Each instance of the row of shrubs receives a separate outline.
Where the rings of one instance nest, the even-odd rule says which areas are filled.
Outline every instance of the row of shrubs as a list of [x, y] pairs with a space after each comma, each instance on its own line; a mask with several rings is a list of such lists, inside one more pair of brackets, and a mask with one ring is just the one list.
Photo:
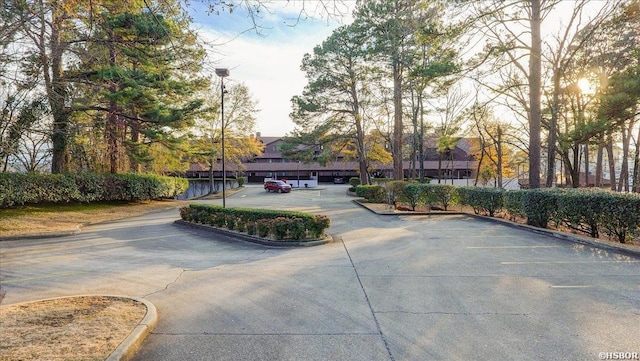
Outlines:
[[107, 174], [85, 173], [61, 174], [35, 173], [0, 173], [0, 207], [5, 208], [17, 205], [47, 203], [89, 202], [106, 201], [138, 201], [171, 198], [186, 191], [189, 185], [187, 179], [155, 175], [135, 174]]
[[470, 187], [456, 187], [452, 185], [411, 183], [402, 181], [387, 182], [386, 188], [379, 185], [360, 185], [356, 187], [356, 194], [372, 202], [396, 204], [401, 203], [408, 204], [414, 211], [417, 206], [426, 206], [430, 208], [440, 208], [445, 210], [454, 205], [470, 206], [476, 214], [482, 214], [494, 217], [499, 213], [511, 219], [524, 218], [529, 225], [546, 228], [550, 225], [567, 227], [597, 238], [602, 232], [622, 243], [640, 233], [640, 195], [589, 189], [541, 189], [508, 191], [498, 188]]
[[302, 212], [275, 210], [240, 208], [225, 208], [215, 205], [192, 204], [179, 210], [183, 220], [246, 233], [250, 235], [256, 235], [262, 238], [272, 237], [279, 240], [320, 239], [324, 237], [324, 233], [330, 224], [329, 218], [322, 215], [314, 215]]

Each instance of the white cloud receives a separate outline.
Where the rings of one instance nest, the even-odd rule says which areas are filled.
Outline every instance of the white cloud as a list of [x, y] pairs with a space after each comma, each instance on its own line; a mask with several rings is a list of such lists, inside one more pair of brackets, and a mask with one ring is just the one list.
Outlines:
[[273, 8], [273, 12], [258, 20], [264, 28], [261, 36], [252, 31], [239, 35], [235, 29], [229, 31], [233, 26], [233, 18], [239, 20], [236, 15], [213, 17], [201, 22], [199, 33], [204, 39], [221, 45], [215, 49], [217, 54], [211, 54], [211, 59], [217, 59], [215, 66], [229, 68], [230, 76], [224, 81], [245, 83], [257, 101], [260, 112], [257, 116], [257, 130], [264, 135], [281, 136], [293, 130], [294, 125], [289, 116], [291, 109], [290, 101], [293, 96], [301, 94], [306, 82], [304, 74], [300, 69], [301, 62], [305, 53], [311, 53], [314, 47], [322, 43], [340, 24], [324, 20], [302, 19], [294, 26], [290, 25], [296, 22], [292, 20], [298, 13], [299, 9], [291, 7], [283, 9]]

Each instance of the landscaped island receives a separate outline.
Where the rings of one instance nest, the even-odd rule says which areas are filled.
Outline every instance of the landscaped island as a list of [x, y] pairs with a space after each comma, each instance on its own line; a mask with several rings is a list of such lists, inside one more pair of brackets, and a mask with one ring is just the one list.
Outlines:
[[206, 225], [264, 239], [270, 239], [287, 242], [316, 241], [325, 238], [325, 230], [331, 225], [328, 217], [321, 215], [314, 215], [302, 212], [262, 209], [238, 208], [225, 208], [215, 205], [192, 204], [179, 210], [182, 221]]

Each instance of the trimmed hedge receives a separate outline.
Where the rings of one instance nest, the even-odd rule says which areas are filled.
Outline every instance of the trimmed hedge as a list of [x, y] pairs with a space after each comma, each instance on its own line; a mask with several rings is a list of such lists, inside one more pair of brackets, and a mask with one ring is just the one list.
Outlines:
[[184, 221], [199, 223], [242, 232], [244, 228], [249, 235], [256, 234], [260, 237], [265, 238], [271, 236], [278, 240], [320, 239], [324, 237], [324, 232], [331, 225], [328, 217], [321, 215], [315, 215], [301, 212], [263, 209], [241, 208], [237, 207], [231, 208], [226, 208], [216, 205], [192, 204], [179, 210], [181, 217]]
[[385, 186], [389, 203], [395, 205], [399, 202], [403, 202], [407, 201], [407, 197], [405, 193], [405, 189], [409, 183], [405, 181], [399, 180], [389, 181]]
[[523, 208], [523, 201], [527, 190], [511, 190], [503, 192], [503, 206], [508, 215], [511, 220], [514, 220], [519, 217], [525, 219], [526, 215]]
[[403, 201], [407, 202], [411, 206], [413, 211], [418, 206], [422, 206], [427, 204], [430, 200], [429, 191], [431, 189], [429, 184], [421, 183], [410, 183], [412, 184], [407, 184], [403, 190]]
[[485, 213], [492, 217], [503, 207], [503, 195], [505, 191], [499, 188], [469, 187], [460, 187], [457, 189], [460, 203], [472, 207], [477, 215], [481, 212]]
[[375, 203], [382, 203], [386, 201], [387, 197], [387, 193], [384, 186], [377, 185], [357, 185], [356, 188], [356, 196], [365, 198], [369, 201]]
[[603, 232], [621, 243], [640, 233], [640, 194], [620, 193], [602, 190], [582, 189], [539, 189], [506, 191], [494, 188], [468, 187], [459, 187], [457, 190], [463, 204], [471, 206], [476, 214], [482, 212], [494, 216], [499, 210], [504, 210], [509, 218], [514, 219], [519, 217], [526, 218], [527, 224], [542, 228], [547, 228], [550, 222], [567, 227], [595, 238]]
[[626, 240], [640, 233], [640, 194], [618, 193], [607, 192], [608, 194], [601, 199], [601, 224], [607, 234], [613, 238], [617, 238], [620, 243], [625, 243]]
[[441, 206], [446, 211], [449, 206], [455, 205], [459, 203], [459, 194], [456, 187], [452, 185], [442, 184], [428, 184], [426, 188], [430, 190], [428, 199], [430, 204], [434, 205], [436, 204]]
[[0, 207], [5, 208], [17, 205], [44, 203], [90, 202], [101, 201], [137, 201], [168, 198], [172, 198], [188, 189], [188, 179], [153, 175], [129, 174], [106, 174], [84, 173], [57, 174], [37, 173], [0, 173]]
[[543, 228], [547, 228], [549, 221], [553, 219], [557, 219], [556, 215], [557, 205], [557, 200], [560, 193], [558, 190], [550, 189], [531, 189], [524, 194], [522, 206], [527, 219], [527, 224], [537, 227]]

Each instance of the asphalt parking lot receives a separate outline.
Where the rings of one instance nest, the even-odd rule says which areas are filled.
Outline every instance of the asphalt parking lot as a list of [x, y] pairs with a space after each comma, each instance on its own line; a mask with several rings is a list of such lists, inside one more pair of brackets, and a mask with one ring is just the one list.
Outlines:
[[134, 360], [558, 360], [597, 360], [617, 352], [640, 353], [640, 259], [607, 250], [577, 244], [461, 215], [437, 216], [378, 216], [352, 203], [344, 185], [326, 185], [314, 190], [295, 190], [288, 194], [267, 193], [259, 186], [250, 186], [226, 200], [227, 206], [279, 208], [325, 214], [331, 218], [335, 242], [319, 247], [284, 249], [218, 240], [204, 231], [181, 227], [172, 222], [180, 216], [175, 210], [89, 227], [78, 235], [60, 238], [0, 243], [0, 281], [7, 292], [3, 304], [79, 294], [118, 294], [147, 299], [157, 307], [159, 323], [140, 349]]

